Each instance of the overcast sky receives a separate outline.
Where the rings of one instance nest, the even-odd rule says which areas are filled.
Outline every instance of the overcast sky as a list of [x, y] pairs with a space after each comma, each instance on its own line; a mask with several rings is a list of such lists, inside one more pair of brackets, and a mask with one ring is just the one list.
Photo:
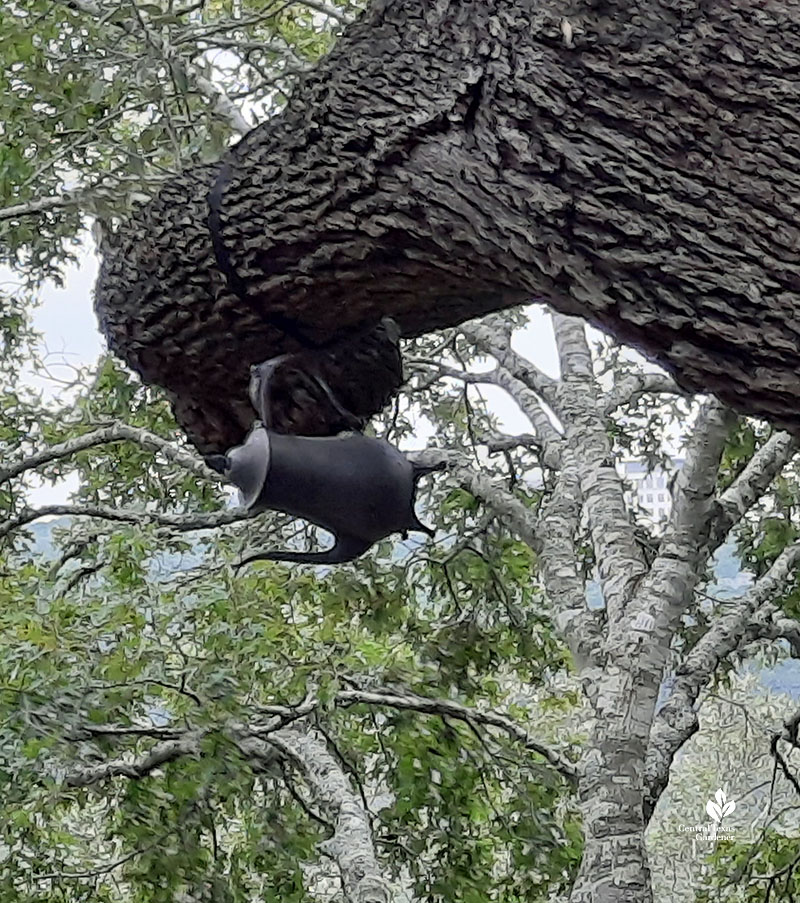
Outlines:
[[41, 303], [34, 313], [34, 327], [43, 334], [45, 345], [53, 357], [64, 355], [67, 360], [80, 364], [90, 363], [96, 360], [105, 344], [98, 330], [97, 321], [92, 308], [92, 290], [97, 273], [98, 261], [92, 242], [88, 240], [81, 248], [77, 263], [67, 267], [63, 289], [51, 283], [46, 284], [41, 293]]

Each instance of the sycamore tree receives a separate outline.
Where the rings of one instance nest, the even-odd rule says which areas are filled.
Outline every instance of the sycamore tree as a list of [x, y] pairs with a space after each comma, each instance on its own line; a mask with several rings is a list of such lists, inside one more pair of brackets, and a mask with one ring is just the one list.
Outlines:
[[[664, 817], [663, 795], [687, 742], [704, 726], [701, 703], [742, 659], [785, 644], [796, 650], [797, 491], [793, 439], [762, 424], [740, 420], [715, 401], [684, 399], [670, 379], [631, 363], [611, 345], [593, 354], [580, 321], [554, 316], [560, 377], [544, 375], [511, 341], [518, 316], [499, 315], [408, 346], [409, 385], [374, 431], [420, 450], [419, 424], [434, 428], [425, 458], [448, 463], [449, 475], [428, 481], [424, 515], [439, 528], [436, 541], [421, 545], [386, 542], [356, 564], [331, 570], [237, 565], [247, 550], [306, 538], [285, 518], [247, 517], [178, 431], [167, 400], [108, 358], [77, 378], [63, 405], [47, 405], [25, 386], [24, 371], [34, 360], [27, 291], [60, 270], [90, 221], [112, 224], [179, 170], [216, 158], [229, 140], [281, 105], [292, 85], [358, 10], [319, 3], [32, 3], [3, 8], [2, 245], [23, 286], [2, 302], [1, 511], [0, 717], [0, 884], [4, 900], [503, 900], [650, 901], [647, 831]], [[723, 893], [734, 867], [742, 896], [792, 887], [796, 866], [792, 819], [775, 828], [772, 793], [758, 843], [720, 842], [708, 850], [707, 898]], [[655, 461], [676, 421], [682, 423], [684, 465], [674, 476], [670, 519], [656, 529], [633, 508], [615, 464], [625, 453]], [[753, 580], [746, 592], [724, 600], [708, 590], [713, 555], [735, 538]], [[764, 741], [782, 794], [796, 782], [791, 757], [799, 720], [787, 709]], [[524, 435], [506, 436], [476, 398], [474, 385], [489, 383], [509, 394], [530, 423]], [[69, 504], [31, 506], [28, 490], [35, 479], [57, 481], [72, 473], [80, 485]]]
[[[660, 404], [677, 392], [670, 380], [627, 362], [609, 349], [594, 357], [580, 321], [554, 317], [561, 378], [548, 377], [512, 347], [513, 322], [496, 316], [407, 351], [411, 378], [396, 407], [374, 429], [401, 442], [425, 416], [436, 428], [424, 456], [450, 465], [420, 503], [439, 529], [436, 542], [381, 545], [359, 562], [334, 569], [237, 565], [247, 550], [297, 537], [297, 525], [231, 508], [226, 493], [174, 427], [166, 401], [106, 360], [69, 408], [51, 411], [19, 389], [4, 399], [2, 659], [3, 899], [249, 900], [338, 898], [348, 900], [611, 899], [621, 885], [628, 900], [651, 900], [645, 833], [682, 747], [701, 726], [697, 704], [739, 659], [766, 643], [796, 636], [793, 443], [785, 434], [737, 420], [715, 402]], [[630, 507], [615, 462], [623, 453], [652, 458], [679, 410], [686, 416], [685, 463], [674, 477], [670, 520], [656, 528]], [[725, 600], [708, 591], [710, 557], [737, 530], [754, 580], [746, 592]], [[499, 385], [531, 423], [525, 435], [504, 435], [468, 389], [474, 383]], [[28, 507], [24, 488], [35, 473], [51, 479], [76, 472], [81, 486], [70, 505]], [[778, 783], [793, 780], [791, 711], [786, 710], [761, 751], [780, 763]], [[32, 549], [30, 529], [46, 515], [56, 515], [49, 554]], [[25, 338], [9, 336], [5, 385], [16, 379]], [[699, 855], [737, 856], [731, 844], [699, 849]], [[603, 601], [587, 605], [587, 591], [597, 581]], [[708, 866], [711, 884], [730, 878]], [[489, 356], [490, 371], [470, 366]]]

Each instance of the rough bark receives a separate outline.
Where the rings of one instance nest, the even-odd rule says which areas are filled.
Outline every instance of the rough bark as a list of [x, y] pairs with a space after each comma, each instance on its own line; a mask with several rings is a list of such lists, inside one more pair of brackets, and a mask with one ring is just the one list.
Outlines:
[[[377, 0], [345, 34], [281, 114], [248, 134], [230, 154], [219, 183], [217, 166], [185, 171], [118, 232], [106, 253], [96, 301], [110, 344], [149, 381], [166, 386], [178, 402], [178, 415], [201, 446], [240, 437], [247, 401], [243, 390], [248, 364], [287, 349], [286, 337], [268, 325], [267, 312], [285, 315], [317, 339], [344, 334], [390, 313], [409, 336], [535, 297], [599, 324], [658, 359], [685, 389], [711, 391], [738, 409], [768, 416], [794, 429], [800, 426], [798, 334], [800, 151], [800, 7], [795, 0], [641, 0], [634, 2], [483, 0]], [[243, 293], [231, 292], [211, 250], [206, 195], [215, 182], [220, 195], [220, 236]]]

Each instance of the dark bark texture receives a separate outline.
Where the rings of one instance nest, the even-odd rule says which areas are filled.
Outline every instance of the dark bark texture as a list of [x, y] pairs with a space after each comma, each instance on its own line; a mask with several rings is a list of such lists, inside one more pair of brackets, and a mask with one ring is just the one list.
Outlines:
[[[239, 442], [252, 417], [246, 396], [247, 365], [297, 346], [293, 330], [319, 343], [343, 337], [392, 315], [409, 336], [535, 298], [585, 317], [661, 362], [686, 389], [711, 391], [739, 410], [766, 416], [796, 431], [800, 422], [800, 0], [579, 0], [570, 4], [553, 0], [400, 0], [375, 3], [346, 33], [279, 116], [252, 131], [228, 154], [224, 170], [208, 167], [182, 173], [118, 232], [106, 253], [95, 302], [110, 343], [146, 380], [166, 387], [192, 440], [205, 451]], [[367, 354], [330, 386], [367, 414], [358, 386], [374, 383], [375, 355]], [[208, 192], [215, 185], [226, 276], [219, 268], [208, 229]], [[321, 433], [332, 428], [320, 411]]]

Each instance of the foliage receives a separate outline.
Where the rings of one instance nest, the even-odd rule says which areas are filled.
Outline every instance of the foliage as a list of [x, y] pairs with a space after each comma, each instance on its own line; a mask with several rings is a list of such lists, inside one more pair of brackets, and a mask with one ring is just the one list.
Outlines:
[[[268, 0], [180, 3], [169, 0], [118, 3], [90, 0], [54, 4], [45, 0], [10, 0], [0, 23], [0, 119], [3, 139], [0, 148], [0, 243], [4, 260], [11, 263], [35, 285], [45, 276], [59, 276], [90, 216], [108, 222], [151, 194], [168, 175], [189, 163], [216, 159], [231, 140], [231, 120], [214, 87], [223, 83], [232, 103], [250, 110], [251, 125], [285, 103], [286, 93], [306, 66], [329, 48], [334, 20], [300, 3], [278, 3]], [[341, 15], [352, 14], [346, 3]]]
[[[390, 542], [363, 564], [323, 573], [265, 565], [240, 573], [231, 565], [238, 551], [256, 535], [249, 526], [228, 536], [179, 536], [150, 524], [106, 526], [78, 519], [57, 522], [51, 529], [52, 550], [44, 557], [9, 545], [0, 619], [0, 779], [4, 786], [0, 815], [4, 827], [0, 888], [3, 900], [309, 899], [309, 884], [331, 882], [314, 848], [328, 833], [299, 775], [283, 766], [263, 769], [244, 756], [229, 734], [231, 723], [259, 721], [266, 705], [300, 703], [311, 691], [321, 700], [313, 718], [369, 800], [377, 846], [396, 876], [422, 900], [547, 899], [548, 889], [562, 887], [578, 858], [579, 842], [573, 817], [562, 806], [565, 783], [506, 738], [434, 715], [334, 703], [338, 689], [397, 686], [427, 696], [449, 695], [468, 705], [514, 707], [518, 718], [548, 732], [547, 700], [560, 705], [553, 677], [567, 665], [563, 649], [543, 616], [531, 550], [483, 519], [469, 500], [443, 488], [428, 496], [426, 516], [454, 536], [435, 557], [414, 543], [393, 554]], [[70, 470], [80, 477], [76, 502], [191, 512], [217, 509], [226, 502], [218, 490], [131, 442], [89, 449], [41, 469], [52, 480]], [[116, 416], [176, 442], [175, 429], [163, 400], [106, 360], [64, 418], [42, 418], [40, 443], [62, 442]], [[95, 761], [140, 757], [170, 731], [188, 726], [203, 733], [200, 753], [167, 763], [146, 779], [99, 782], [87, 788], [70, 787], [63, 777]], [[113, 870], [98, 873], [98, 863], [121, 863]]]
[[[320, 539], [280, 516], [203, 528], [230, 506], [227, 489], [175, 457], [192, 457], [162, 393], [140, 383], [109, 356], [77, 376], [61, 406], [48, 405], [26, 384], [26, 374], [42, 367], [28, 322], [34, 286], [58, 276], [90, 221], [111, 225], [184, 165], [217, 157], [245, 127], [274, 113], [305, 68], [328, 50], [338, 26], [358, 13], [358, 4], [209, 0], [196, 3], [14, 0], [0, 22], [0, 123], [0, 246], [29, 289], [0, 299], [0, 450], [4, 467], [121, 422], [148, 440], [116, 439], [55, 456], [0, 482], [0, 896], [5, 901], [221, 901], [342, 899], [340, 875], [324, 855], [335, 829], [307, 774], [290, 757], [258, 754], [254, 745], [299, 722], [316, 731], [368, 813], [378, 858], [400, 894], [421, 901], [544, 901], [564, 898], [580, 865], [583, 843], [574, 788], [534, 747], [558, 748], [569, 762], [588, 741], [576, 663], [553, 625], [558, 601], [545, 594], [541, 547], [523, 542], [474, 487], [456, 479], [430, 479], [418, 505], [438, 530], [436, 544], [386, 541], [354, 566], [309, 570], [262, 564], [244, 571], [236, 563], [249, 547]], [[495, 444], [503, 428], [467, 375], [481, 355], [473, 341], [454, 330], [408, 343], [409, 384], [374, 431], [400, 444], [417, 443], [425, 432], [534, 518], [546, 510], [562, 477], [537, 443]], [[754, 843], [722, 842], [697, 867], [675, 843], [661, 809], [649, 833], [654, 862], [680, 861], [688, 876], [677, 892], [655, 879], [661, 899], [758, 899], [773, 874], [773, 898], [794, 892], [797, 826], [791, 818], [765, 826]], [[713, 708], [714, 694], [736, 688], [735, 664], [776, 658], [776, 646], [741, 647], [721, 663], [702, 711], [703, 727], [671, 774], [669, 799], [675, 811], [690, 811], [700, 786], [719, 784], [727, 773], [760, 774], [770, 765], [762, 731], [751, 745], [750, 723], [762, 702], [754, 691], [730, 703], [747, 714], [743, 727]], [[602, 419], [613, 454], [664, 467], [697, 429], [698, 404], [672, 392], [636, 392]], [[798, 537], [798, 471], [789, 466], [770, 484], [737, 527], [738, 554], [754, 578], [762, 577]], [[677, 658], [693, 649], [731, 603], [708, 566], [669, 650]], [[729, 434], [716, 479], [720, 493], [732, 486], [775, 434], [767, 425], [741, 419]], [[644, 372], [642, 361], [601, 338], [594, 355], [597, 386], [619, 391]], [[43, 524], [27, 514], [35, 479], [55, 483], [74, 479], [73, 515]], [[569, 536], [582, 592], [597, 591], [598, 545], [584, 516]], [[642, 511], [628, 507], [635, 541], [649, 567], [664, 539]], [[776, 609], [796, 619], [800, 593], [796, 579], [769, 599]], [[496, 709], [518, 733], [479, 720]], [[794, 814], [797, 803], [778, 781], [776, 793]], [[504, 328], [525, 323], [519, 310], [502, 316]], [[782, 699], [769, 730], [775, 735], [788, 703]], [[731, 754], [723, 771], [707, 745]], [[165, 515], [187, 519], [185, 529], [158, 522]], [[735, 787], [738, 813], [746, 786]]]

